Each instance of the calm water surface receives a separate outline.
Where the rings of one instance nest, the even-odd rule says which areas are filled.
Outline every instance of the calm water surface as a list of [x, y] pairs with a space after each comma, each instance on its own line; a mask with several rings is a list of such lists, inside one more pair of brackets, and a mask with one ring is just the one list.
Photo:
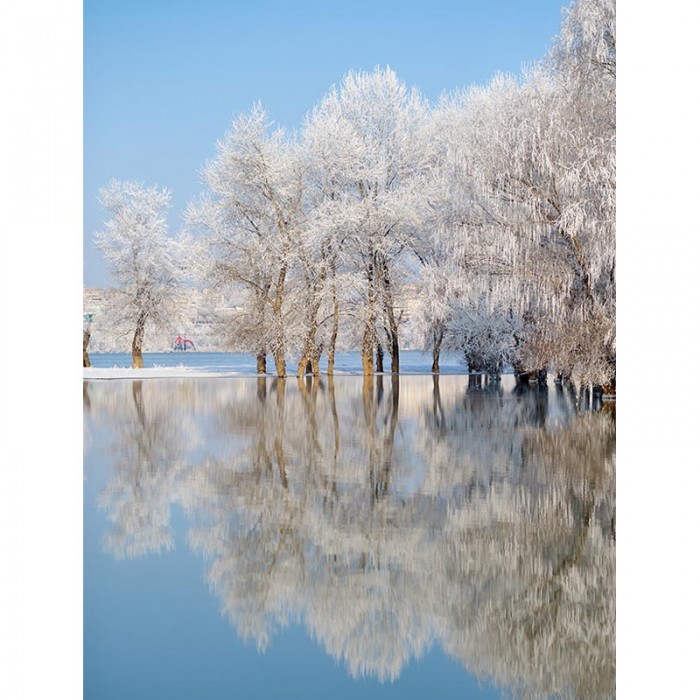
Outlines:
[[[257, 372], [255, 357], [244, 353], [230, 352], [151, 352], [143, 354], [144, 368], [183, 366], [194, 369], [204, 369], [214, 372], [233, 372], [255, 376]], [[401, 352], [401, 373], [418, 374], [429, 374], [432, 362], [432, 353], [410, 350]], [[96, 368], [130, 367], [132, 363], [132, 353], [91, 353], [90, 358], [92, 366]], [[354, 351], [336, 353], [335, 369], [336, 373], [362, 374], [361, 353]], [[442, 374], [467, 374], [467, 369], [464, 359], [459, 353], [446, 352], [441, 354], [440, 367]], [[293, 375], [297, 374], [295, 358], [288, 358], [288, 370]], [[267, 362], [267, 371], [273, 375], [275, 371], [273, 360], [268, 355]], [[323, 373], [327, 371], [327, 358], [324, 354], [320, 360], [320, 368]], [[390, 367], [390, 360], [386, 360], [386, 368]]]
[[86, 699], [223, 698], [607, 698], [615, 695], [615, 406], [580, 413], [573, 395], [556, 387], [515, 389], [512, 376], [490, 385], [465, 376], [404, 376], [310, 381], [237, 378], [85, 381], [84, 386], [84, 686]]

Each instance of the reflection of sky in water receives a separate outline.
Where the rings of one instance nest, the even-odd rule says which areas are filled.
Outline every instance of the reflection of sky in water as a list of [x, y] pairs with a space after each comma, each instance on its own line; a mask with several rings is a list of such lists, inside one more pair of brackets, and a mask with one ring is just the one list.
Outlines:
[[85, 699], [170, 698], [426, 698], [439, 688], [444, 697], [469, 697], [478, 692], [480, 698], [498, 698], [500, 694], [480, 686], [461, 666], [434, 649], [414, 666], [409, 666], [396, 682], [383, 684], [371, 678], [354, 680], [306, 634], [303, 625], [293, 624], [278, 635], [262, 655], [253, 642], [243, 642], [219, 611], [219, 603], [202, 578], [202, 561], [186, 546], [186, 519], [176, 507], [172, 516], [178, 534], [173, 552], [132, 560], [116, 561], [102, 552], [101, 539], [102, 520], [85, 504], [85, 569], [84, 590], [85, 606], [84, 695]]
[[85, 698], [144, 698], [499, 697], [517, 685], [536, 695], [557, 690], [570, 697], [605, 697], [614, 693], [614, 415], [575, 413], [573, 397], [552, 387], [515, 394], [510, 376], [497, 388], [470, 387], [463, 377], [402, 377], [394, 393], [390, 376], [363, 395], [361, 378], [336, 378], [331, 395], [327, 383], [306, 389], [289, 379], [282, 394], [273, 380], [239, 379], [89, 382], [86, 386], [85, 523]]

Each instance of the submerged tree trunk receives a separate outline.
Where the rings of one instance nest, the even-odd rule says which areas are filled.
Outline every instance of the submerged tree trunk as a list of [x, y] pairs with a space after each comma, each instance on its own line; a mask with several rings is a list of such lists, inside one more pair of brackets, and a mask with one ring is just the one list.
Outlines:
[[260, 351], [256, 357], [256, 370], [258, 374], [266, 374], [266, 351]]
[[132, 344], [132, 368], [143, 368], [142, 346], [145, 327], [146, 316], [145, 312], [141, 312], [138, 318]]
[[259, 401], [264, 402], [266, 398], [267, 394], [267, 381], [265, 377], [257, 377], [257, 397]]
[[91, 365], [88, 353], [88, 348], [90, 340], [91, 335], [91, 331], [89, 327], [85, 327], [83, 335], [83, 367], [88, 369]]

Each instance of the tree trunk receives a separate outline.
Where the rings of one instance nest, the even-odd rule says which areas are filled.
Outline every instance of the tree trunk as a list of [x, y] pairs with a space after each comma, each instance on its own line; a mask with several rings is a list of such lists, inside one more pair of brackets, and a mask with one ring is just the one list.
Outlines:
[[309, 373], [313, 373], [313, 363], [314, 359], [318, 353], [316, 338], [318, 330], [318, 314], [321, 304], [321, 295], [319, 289], [314, 289], [313, 296], [314, 301], [309, 313], [309, 327], [305, 342], [303, 351], [297, 369], [297, 377], [300, 378], [304, 376], [304, 372]]
[[286, 378], [286, 364], [284, 354], [284, 349], [279, 348], [274, 351], [273, 355], [276, 369], [276, 376], [279, 378]]
[[376, 352], [376, 373], [384, 373], [384, 367], [383, 363], [384, 353], [383, 349], [380, 343], [377, 343]]
[[90, 327], [84, 328], [83, 339], [83, 367], [87, 368], [91, 367], [89, 356], [87, 350], [89, 345], [91, 334]]
[[382, 274], [383, 296], [385, 314], [388, 321], [389, 349], [391, 360], [391, 370], [392, 374], [399, 374], [399, 354], [398, 323], [394, 311], [392, 290], [388, 264], [384, 259], [382, 265]]
[[390, 348], [391, 360], [391, 370], [392, 374], [399, 374], [399, 350], [398, 329], [398, 325], [394, 316], [393, 310], [390, 306], [389, 313]]
[[432, 350], [433, 360], [431, 372], [435, 374], [439, 373], [439, 362], [441, 343], [443, 339], [444, 331], [443, 326], [433, 328], [433, 348]]
[[374, 374], [374, 351], [377, 344], [376, 332], [375, 328], [376, 320], [377, 287], [375, 278], [376, 258], [377, 253], [372, 250], [370, 245], [370, 249], [368, 252], [366, 272], [367, 282], [367, 317], [366, 317], [361, 350], [362, 356], [363, 374], [366, 376]]
[[480, 392], [483, 387], [483, 375], [470, 373], [468, 379], [468, 383], [467, 392]]
[[392, 374], [399, 374], [399, 352], [398, 337], [392, 338], [392, 351], [393, 349], [391, 360], [391, 370]]
[[143, 368], [142, 345], [145, 327], [146, 315], [142, 312], [137, 319], [137, 323], [132, 344], [132, 368]]
[[275, 289], [275, 296], [272, 310], [275, 327], [276, 336], [275, 349], [273, 353], [276, 369], [277, 377], [282, 378], [286, 378], [285, 345], [282, 310], [284, 289], [287, 269], [287, 263], [283, 262], [278, 277]]
[[257, 354], [256, 359], [256, 370], [258, 374], [266, 374], [266, 354], [263, 350]]
[[322, 353], [322, 346], [318, 346], [314, 352], [311, 363], [311, 372], [314, 377], [320, 377], [320, 360]]
[[362, 357], [363, 375], [368, 376], [374, 374], [374, 333], [369, 323], [366, 326], [362, 343]]
[[333, 297], [333, 320], [330, 340], [327, 353], [328, 361], [328, 367], [327, 372], [330, 377], [334, 374], [335, 355], [337, 338], [339, 326], [339, 304], [336, 293], [334, 288]]

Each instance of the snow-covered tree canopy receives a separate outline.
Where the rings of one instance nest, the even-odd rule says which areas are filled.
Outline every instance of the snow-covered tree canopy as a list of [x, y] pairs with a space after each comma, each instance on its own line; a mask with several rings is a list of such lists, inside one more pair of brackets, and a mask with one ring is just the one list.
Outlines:
[[142, 366], [142, 342], [147, 323], [162, 324], [172, 321], [176, 310], [173, 304], [176, 290], [182, 282], [185, 273], [184, 254], [190, 247], [189, 243], [182, 235], [178, 240], [168, 237], [166, 214], [170, 204], [170, 193], [166, 188], [147, 187], [140, 183], [112, 181], [100, 191], [99, 201], [112, 217], [105, 222], [103, 230], [95, 234], [95, 240], [105, 259], [111, 274], [118, 287], [119, 293], [110, 312], [111, 323], [127, 326], [133, 333], [132, 351], [134, 366]]
[[428, 107], [417, 91], [408, 89], [390, 68], [369, 73], [348, 73], [339, 88], [334, 87], [311, 113], [305, 125], [303, 142], [311, 161], [311, 175], [318, 193], [313, 218], [315, 230], [336, 232], [335, 243], [354, 278], [354, 298], [364, 311], [355, 318], [366, 373], [373, 371], [372, 356], [378, 344], [385, 345], [392, 356], [392, 372], [398, 371], [398, 323], [395, 297], [397, 282], [411, 264], [410, 251], [419, 247], [425, 219], [426, 194], [422, 163], [425, 153], [418, 140], [427, 119]]
[[258, 356], [271, 352], [274, 356], [279, 376], [285, 376], [286, 320], [287, 311], [285, 300], [289, 269], [302, 232], [304, 179], [303, 162], [298, 144], [281, 129], [273, 130], [264, 108], [257, 104], [250, 112], [235, 119], [231, 129], [218, 144], [216, 157], [207, 163], [201, 175], [209, 190], [200, 201], [191, 205], [187, 213], [189, 226], [206, 234], [210, 243], [211, 271], [216, 284], [238, 284], [247, 291], [249, 307], [232, 340], [232, 345], [244, 344]]
[[361, 350], [365, 374], [383, 369], [383, 351], [390, 353], [392, 373], [398, 371], [401, 332], [434, 352], [433, 370], [438, 372], [440, 347], [461, 350], [471, 370], [496, 372], [509, 364], [526, 373], [548, 368], [577, 379], [605, 384], [615, 380], [615, 4], [606, 0], [582, 0], [571, 5], [550, 53], [520, 76], [497, 75], [488, 85], [447, 94], [433, 108], [389, 68], [349, 73], [311, 109], [300, 135], [273, 131], [261, 106], [238, 118], [202, 174], [209, 191], [203, 202], [191, 208], [189, 220], [211, 233], [214, 279], [248, 288], [248, 304], [231, 327], [236, 348], [275, 356], [279, 376], [285, 374], [280, 354], [287, 349], [299, 352], [298, 375], [318, 370], [318, 358], [325, 350], [332, 373], [336, 343]]

